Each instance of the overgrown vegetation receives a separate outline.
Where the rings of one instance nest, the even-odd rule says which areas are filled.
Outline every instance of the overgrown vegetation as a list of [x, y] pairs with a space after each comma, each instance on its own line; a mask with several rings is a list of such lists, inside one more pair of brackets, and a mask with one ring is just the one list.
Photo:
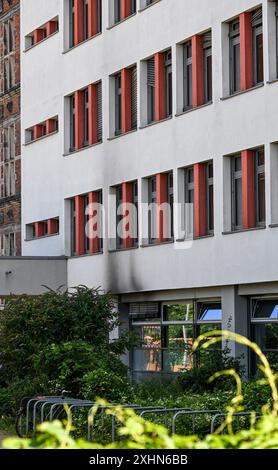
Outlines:
[[233, 382], [231, 378], [220, 377], [217, 381], [210, 382], [209, 379], [216, 371], [229, 369], [233, 369], [241, 376], [245, 374], [245, 369], [241, 362], [240, 358], [235, 358], [231, 357], [228, 347], [224, 350], [202, 351], [198, 353], [200, 365], [199, 366], [181, 373], [178, 378], [179, 383], [184, 391], [190, 391], [199, 393], [208, 392], [212, 392], [215, 390], [230, 390], [233, 385]]
[[126, 368], [120, 360], [120, 355], [133, 344], [129, 335], [123, 334], [117, 341], [109, 342], [109, 335], [118, 325], [113, 299], [109, 294], [103, 294], [99, 289], [90, 289], [80, 286], [69, 292], [58, 292], [48, 291], [42, 296], [33, 298], [26, 296], [12, 298], [0, 313], [0, 360], [1, 364], [0, 385], [0, 415], [13, 415], [15, 411], [15, 398], [20, 397], [41, 394], [53, 395], [60, 394], [62, 390], [68, 390], [72, 396], [102, 396], [110, 400], [120, 399], [121, 390], [128, 385]]
[[[111, 402], [125, 404], [135, 403], [144, 406], [158, 406], [172, 408], [190, 408], [196, 410], [214, 409], [222, 412], [226, 410], [233, 397], [234, 376], [224, 377], [220, 375], [213, 382], [208, 380], [217, 370], [232, 369], [239, 375], [244, 373], [239, 360], [231, 359], [227, 351], [223, 353], [210, 342], [206, 351], [202, 351], [200, 368], [178, 374], [177, 379], [168, 384], [163, 384], [156, 382], [133, 386], [129, 383], [127, 370], [120, 360], [121, 354], [136, 343], [136, 339], [124, 333], [117, 341], [109, 342], [109, 334], [119, 325], [115, 312], [113, 298], [97, 289], [91, 289], [81, 286], [69, 292], [57, 292], [49, 291], [40, 297], [32, 298], [25, 296], [11, 299], [0, 314], [0, 360], [1, 364], [0, 385], [0, 424], [1, 434], [13, 432], [16, 409], [16, 399], [25, 396], [42, 394], [59, 395], [62, 390], [67, 390], [70, 395], [94, 401], [98, 395]], [[244, 398], [241, 404], [247, 410], [260, 411], [263, 405], [271, 402], [271, 393], [269, 387], [263, 386], [257, 380], [243, 385]], [[44, 424], [42, 428], [47, 433], [41, 438], [44, 443], [48, 438], [58, 446], [64, 444], [56, 439], [55, 434], [60, 428], [61, 437], [66, 431], [61, 431], [60, 424]], [[102, 445], [108, 445], [111, 433], [111, 420], [106, 419], [95, 436]], [[208, 431], [209, 420], [204, 417], [196, 418], [199, 438], [203, 439]], [[192, 420], [181, 419], [177, 427], [178, 433], [189, 434], [192, 430]], [[84, 430], [80, 424], [85, 422], [81, 412], [79, 421], [75, 418], [75, 436], [84, 436]], [[216, 332], [212, 332], [205, 341], [213, 341]], [[157, 425], [163, 423], [163, 418], [157, 418]], [[96, 424], [103, 422], [96, 416]], [[125, 419], [134, 419], [125, 415]]]
[[[214, 434], [209, 434], [202, 438], [192, 436], [171, 435], [169, 431], [163, 426], [149, 422], [138, 416], [131, 410], [126, 410], [121, 407], [107, 409], [107, 414], [113, 414], [121, 424], [118, 434], [119, 441], [104, 446], [98, 442], [91, 444], [83, 440], [74, 440], [71, 434], [72, 426], [70, 413], [68, 416], [68, 421], [64, 427], [61, 422], [45, 423], [39, 426], [39, 436], [34, 439], [7, 439], [4, 443], [4, 448], [22, 448], [26, 449], [48, 448], [75, 449], [82, 448], [101, 449], [105, 448], [132, 449], [278, 449], [278, 391], [276, 383], [277, 378], [272, 371], [266, 358], [262, 353], [258, 346], [241, 336], [227, 332], [215, 332], [209, 335], [203, 335], [195, 344], [193, 348], [197, 348], [201, 340], [204, 340], [203, 348], [207, 348], [211, 345], [221, 340], [222, 336], [235, 340], [251, 348], [258, 356], [261, 362], [260, 369], [264, 376], [264, 380], [260, 384], [264, 389], [268, 388], [271, 395], [271, 401], [265, 403], [261, 410], [262, 416], [259, 421], [256, 421], [256, 413], [252, 414], [249, 428], [235, 433], [234, 418], [235, 413], [243, 410], [244, 401], [242, 384], [238, 373], [233, 369], [217, 372], [210, 379], [211, 383], [220, 377], [232, 377], [236, 385], [236, 393], [227, 409], [227, 417], [224, 423], [218, 428]], [[107, 406], [107, 402], [99, 399], [99, 404], [95, 406], [91, 418], [93, 422], [100, 406]], [[224, 430], [226, 434], [222, 434]]]

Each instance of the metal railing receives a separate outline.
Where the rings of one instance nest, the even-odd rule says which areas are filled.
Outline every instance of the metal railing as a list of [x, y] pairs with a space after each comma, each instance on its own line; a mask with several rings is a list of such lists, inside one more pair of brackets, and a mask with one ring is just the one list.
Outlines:
[[[147, 406], [131, 404], [101, 404], [88, 400], [84, 400], [68, 397], [63, 392], [61, 396], [48, 396], [26, 397], [22, 398], [16, 420], [16, 428], [17, 434], [21, 437], [32, 437], [36, 436], [37, 425], [46, 421], [52, 421], [61, 417], [67, 414], [66, 405], [73, 421], [78, 410], [88, 410], [82, 418], [87, 425], [87, 437], [88, 441], [92, 441], [94, 428], [96, 424], [95, 420], [97, 413], [101, 413], [101, 426], [104, 427], [105, 412], [114, 408], [120, 406], [124, 409], [131, 409], [139, 416], [147, 419], [152, 422], [157, 422], [158, 417], [164, 418], [164, 425], [175, 435], [177, 420], [183, 417], [190, 417], [192, 421], [191, 432], [195, 435], [196, 427], [196, 418], [205, 415], [210, 416], [208, 433], [209, 431], [212, 435], [215, 431], [216, 421], [220, 420], [222, 425], [227, 417], [229, 413], [222, 413], [218, 410], [194, 410], [190, 408], [182, 408], [176, 407], [172, 408]], [[115, 443], [119, 422], [113, 413], [106, 414], [111, 420], [111, 440]], [[254, 415], [256, 420], [260, 418], [262, 414], [250, 412], [239, 412], [232, 414], [235, 418]], [[96, 413], [92, 420], [92, 411], [95, 407]], [[108, 423], [108, 431], [110, 426]]]
[[[228, 413], [219, 413], [214, 416], [211, 421], [210, 433], [213, 434], [215, 431], [215, 424], [216, 420], [220, 418], [221, 419], [221, 423], [222, 425], [224, 421], [226, 417], [227, 419]], [[248, 412], [236, 412], [238, 413], [233, 413], [232, 417], [239, 417], [248, 416], [252, 417], [252, 415], [254, 415], [256, 420], [258, 420], [261, 416], [261, 414], [260, 413]], [[222, 433], [224, 433], [223, 430]]]

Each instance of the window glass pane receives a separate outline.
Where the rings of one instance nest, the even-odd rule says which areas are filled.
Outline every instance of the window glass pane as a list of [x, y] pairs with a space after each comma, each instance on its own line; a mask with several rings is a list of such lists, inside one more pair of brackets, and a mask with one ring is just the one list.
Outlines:
[[162, 362], [163, 372], [180, 372], [186, 369], [191, 369], [193, 366], [193, 357], [191, 353], [194, 340], [194, 333], [193, 326], [177, 325], [172, 325], [163, 327], [163, 347], [167, 349], [163, 349]]
[[235, 196], [236, 210], [236, 226], [241, 226], [242, 224], [242, 180], [240, 179], [236, 179], [235, 184], [235, 190], [236, 198]]
[[183, 51], [184, 57], [184, 85], [183, 83], [184, 91], [184, 110], [186, 110], [192, 107], [192, 45], [190, 40], [189, 42], [184, 45], [184, 53]]
[[[200, 335], [213, 331], [221, 330], [221, 323], [217, 324], [213, 323], [212, 324], [208, 324], [198, 325], [197, 332], [198, 330], [198, 335]], [[221, 348], [221, 342], [214, 345], [213, 344], [213, 349]]]
[[278, 353], [278, 324], [273, 324], [269, 323], [267, 324], [258, 324], [254, 326], [254, 339], [255, 341], [260, 347], [263, 351], [277, 351]]
[[208, 231], [211, 231], [211, 233], [214, 229], [214, 194], [213, 185], [209, 185], [208, 192]]
[[123, 198], [122, 195], [122, 185], [120, 185], [116, 187], [116, 227], [117, 231], [116, 238], [116, 245], [117, 249], [118, 249], [122, 248], [123, 244], [123, 240], [122, 235], [123, 237], [122, 230], [122, 226], [121, 222], [123, 218], [122, 211]]
[[256, 38], [256, 62], [257, 74], [257, 78], [256, 76], [257, 83], [259, 83], [263, 82], [264, 78], [263, 56], [263, 35], [261, 32]]
[[201, 321], [207, 322], [208, 321], [221, 321], [222, 319], [222, 311], [221, 304], [215, 303], [209, 303], [207, 304], [198, 304], [198, 320]]
[[73, 198], [71, 201], [71, 252], [73, 256], [76, 252], [76, 216], [75, 205], [75, 201]]
[[264, 222], [265, 220], [265, 174], [263, 173], [258, 175], [258, 221], [260, 222]]
[[114, 0], [114, 19], [115, 23], [119, 22], [121, 19], [121, 0]]
[[269, 319], [277, 319], [278, 321], [278, 300], [272, 300], [262, 301], [258, 300], [253, 302], [252, 317], [258, 319], [262, 318]]
[[150, 324], [153, 323], [159, 323], [160, 321], [161, 316], [159, 312], [155, 313], [139, 313], [138, 311], [138, 314], [132, 314], [131, 318], [133, 324], [139, 322], [137, 323], [142, 323], [142, 322]]
[[241, 169], [242, 165], [241, 158], [237, 156], [232, 159], [232, 215], [233, 229], [241, 228], [242, 224], [242, 174]]
[[89, 125], [89, 108], [88, 93], [88, 89], [87, 89], [85, 90], [84, 91], [84, 145], [88, 145], [88, 141]]
[[183, 325], [168, 325], [163, 327], [163, 347], [168, 348], [181, 348], [191, 350], [194, 340], [194, 335], [193, 326]]
[[143, 325], [145, 326], [140, 326], [134, 328], [134, 332], [138, 334], [139, 334], [140, 344], [143, 347], [161, 348], [161, 329], [160, 325]]
[[234, 59], [235, 67], [234, 71], [235, 83], [235, 91], [238, 91], [240, 88], [240, 44], [236, 44], [234, 47]]
[[133, 350], [133, 371], [160, 372], [161, 370], [161, 359], [162, 351], [156, 348], [152, 349], [153, 348], [145, 348], [143, 349], [137, 348]]
[[121, 82], [121, 74], [118, 74], [115, 78], [115, 131], [116, 135], [120, 134], [121, 132], [122, 109], [121, 108], [121, 97], [122, 93]]
[[163, 320], [166, 321], [180, 321], [182, 322], [189, 321], [193, 322], [194, 314], [194, 303], [190, 302], [185, 304], [167, 305], [163, 305]]
[[206, 60], [206, 101], [208, 102], [212, 100], [212, 57], [213, 56], [209, 55]]
[[148, 201], [149, 205], [148, 216], [148, 223], [149, 239], [149, 243], [154, 243], [157, 237], [157, 217], [156, 196], [156, 177], [153, 177], [148, 179], [148, 196], [149, 200]]
[[84, 0], [83, 8], [83, 12], [84, 30], [84, 39], [87, 39], [88, 37], [88, 0]]

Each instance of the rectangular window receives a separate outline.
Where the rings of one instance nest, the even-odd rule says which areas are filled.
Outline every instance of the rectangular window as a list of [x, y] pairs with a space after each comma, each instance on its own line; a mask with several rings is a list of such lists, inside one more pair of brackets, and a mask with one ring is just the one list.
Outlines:
[[[78, 255], [101, 253], [103, 244], [102, 237], [102, 216], [101, 212], [102, 198], [102, 191], [94, 191], [94, 198], [93, 207], [90, 207], [90, 197], [89, 193], [80, 196], [82, 203], [80, 206], [82, 208], [81, 212], [77, 216], [76, 205], [76, 199], [74, 198], [70, 199], [71, 223], [70, 231], [71, 233], [71, 256], [77, 256], [77, 245], [82, 246], [82, 253], [78, 253]], [[90, 217], [94, 217], [94, 230], [97, 230], [97, 233], [91, 233], [92, 227], [90, 223]], [[77, 237], [81, 237], [82, 239], [77, 240]], [[79, 217], [79, 220], [76, 218]]]
[[131, 14], [137, 13], [136, 12], [136, 4], [137, 0], [131, 0]]
[[132, 130], [138, 129], [137, 128], [137, 68], [136, 66], [132, 68], [132, 75], [131, 94], [131, 126]]
[[123, 204], [123, 200], [122, 185], [118, 185], [115, 189], [116, 195], [116, 249], [120, 249], [123, 248], [123, 235], [120, 230], [122, 218], [123, 218], [121, 209]]
[[84, 36], [84, 40], [88, 39], [89, 35], [88, 24], [89, 17], [88, 14], [88, 0], [84, 0], [83, 3], [83, 26]]
[[16, 234], [13, 232], [6, 232], [1, 235], [0, 236], [0, 255], [3, 256], [9, 257], [16, 256]]
[[115, 76], [115, 135], [117, 135], [121, 134], [122, 130], [122, 92], [121, 77], [121, 73], [120, 73]]
[[75, 15], [74, 0], [69, 0], [69, 46], [72, 47], [74, 46], [74, 41], [75, 23]]
[[[277, 367], [278, 340], [278, 299], [272, 298], [262, 298], [254, 299], [251, 299], [251, 320], [252, 338], [260, 347], [272, 366]], [[252, 372], [255, 373], [257, 369], [257, 358], [253, 357]]]
[[[115, 187], [116, 205], [116, 249], [119, 250], [125, 248], [130, 248], [138, 246], [138, 185], [137, 181], [133, 181], [119, 185]], [[128, 200], [124, 200], [124, 191], [123, 186], [127, 184], [126, 195]], [[127, 207], [124, 207], [125, 203]]]
[[169, 233], [172, 240], [174, 237], [174, 199], [173, 180], [173, 174], [171, 171], [168, 175], [167, 181], [168, 187], [167, 186], [168, 196], [168, 201], [170, 213], [170, 222], [169, 220], [170, 226], [170, 233]]
[[75, 4], [74, 0], [69, 0], [68, 6], [69, 10], [69, 47], [71, 48], [75, 46], [76, 35], [76, 28], [80, 28], [80, 23], [77, 18], [80, 14], [82, 19], [81, 27], [82, 29], [79, 35], [78, 42], [79, 43], [101, 32], [102, 28], [102, 0], [97, 0], [97, 3], [93, 2], [94, 9], [91, 13], [92, 17], [89, 17], [90, 13], [89, 0], [83, 0], [80, 5], [78, 2], [77, 5], [81, 7], [81, 12], [75, 12]]
[[192, 44], [191, 40], [187, 42], [186, 42], [183, 47], [183, 65], [184, 77], [183, 81], [184, 97], [184, 105], [183, 107], [184, 111], [185, 111], [192, 108]]
[[172, 54], [171, 50], [165, 53], [165, 63], [166, 83], [166, 116], [168, 117], [172, 116]]
[[122, 0], [114, 0], [114, 22], [117, 23], [121, 21], [121, 6]]
[[148, 201], [149, 205], [148, 220], [149, 240], [149, 244], [154, 244], [157, 238], [157, 209], [156, 204], [157, 200], [156, 189], [156, 176], [154, 176], [148, 179]]
[[70, 200], [71, 208], [71, 253], [73, 256], [76, 255], [76, 215], [75, 200], [74, 198]]
[[75, 97], [73, 94], [70, 98], [70, 151], [74, 151], [75, 147]]
[[102, 83], [100, 82], [96, 85], [97, 89], [97, 142], [101, 142], [102, 140]]
[[10, 256], [8, 257], [15, 256], [16, 251], [15, 242], [15, 233], [11, 232], [4, 235], [5, 239], [4, 241], [5, 245], [5, 256]]
[[214, 231], [214, 179], [213, 162], [208, 162], [206, 165], [205, 169], [206, 181], [206, 205], [207, 225], [207, 234], [212, 234]]
[[155, 118], [155, 60], [153, 56], [152, 58], [147, 61], [147, 95], [148, 117], [148, 123], [150, 123], [154, 122]]
[[2, 129], [2, 133], [3, 139], [3, 143], [1, 151], [1, 195], [0, 193], [1, 198], [10, 197], [16, 193], [15, 181], [16, 183], [15, 164], [15, 125], [13, 124], [9, 126]]
[[256, 205], [256, 223], [259, 227], [260, 225], [264, 226], [266, 217], [265, 210], [265, 163], [264, 148], [259, 150], [255, 151], [255, 183]]
[[[166, 303], [160, 304], [155, 302], [143, 303], [132, 303], [129, 307], [129, 315], [132, 331], [138, 335], [139, 345], [132, 352], [132, 358], [133, 362], [132, 366], [134, 373], [139, 372], [146, 372], [179, 373], [183, 371], [189, 370], [200, 364], [192, 353], [192, 347], [195, 340], [199, 334], [216, 329], [221, 331], [222, 313], [221, 302], [211, 301], [201, 302], [185, 301], [178, 303]], [[214, 349], [210, 348], [209, 354], [211, 358], [213, 351], [218, 348], [214, 346]]]
[[114, 2], [113, 8], [114, 6], [114, 23], [116, 24], [132, 15], [137, 12], [136, 11], [136, 0], [112, 0], [112, 2]]
[[203, 40], [204, 60], [204, 103], [208, 103], [212, 101], [212, 40], [211, 31], [210, 31], [203, 36]]
[[11, 18], [3, 23], [4, 41], [4, 91], [8, 91], [16, 85], [15, 66], [15, 25], [14, 18]]
[[264, 81], [264, 65], [263, 42], [263, 23], [262, 8], [256, 10], [252, 15], [253, 40], [253, 84], [256, 85]]
[[[149, 233], [148, 238], [148, 243], [151, 244], [166, 241], [170, 241], [174, 236], [174, 212], [173, 173], [170, 172], [161, 174], [148, 178], [148, 202], [149, 206], [148, 211], [148, 229]], [[158, 178], [160, 179], [160, 183], [158, 183]], [[159, 189], [160, 193], [156, 193]]]
[[3, 26], [4, 30], [4, 56], [5, 56], [15, 51], [15, 31], [14, 18], [12, 18], [4, 22]]
[[[76, 97], [76, 93], [72, 94], [71, 96], [66, 98], [69, 102], [69, 153], [97, 143], [102, 141], [102, 84], [99, 82], [79, 91], [78, 92], [80, 99]], [[95, 88], [92, 92], [93, 98], [89, 100], [89, 88], [91, 87]], [[77, 127], [78, 125], [79, 137], [77, 140]], [[78, 112], [79, 120], [77, 121], [76, 116]]]
[[185, 176], [185, 233], [185, 238], [194, 238], [194, 166], [185, 169], [184, 178]]
[[89, 141], [89, 104], [88, 93], [88, 89], [84, 90], [84, 146], [87, 146]]
[[232, 229], [234, 230], [241, 229], [243, 224], [242, 209], [242, 164], [241, 155], [237, 155], [231, 158], [231, 164], [232, 188]]
[[230, 23], [229, 28], [230, 53], [230, 93], [233, 94], [240, 91], [240, 29], [239, 18], [234, 21]]

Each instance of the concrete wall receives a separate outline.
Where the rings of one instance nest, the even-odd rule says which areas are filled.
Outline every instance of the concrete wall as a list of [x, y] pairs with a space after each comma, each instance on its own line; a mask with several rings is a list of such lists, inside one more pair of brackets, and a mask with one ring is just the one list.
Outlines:
[[23, 294], [38, 295], [47, 291], [47, 287], [55, 290], [62, 286], [67, 286], [67, 270], [66, 259], [58, 258], [6, 258], [2, 257], [0, 261], [0, 297], [10, 296], [10, 294], [19, 295]]
[[[278, 141], [277, 113], [278, 103], [278, 82], [267, 84], [273, 77], [273, 54], [272, 37], [268, 39], [268, 31], [274, 18], [273, 3], [263, 0], [265, 55], [265, 82], [264, 86], [224, 101], [220, 99], [227, 88], [225, 45], [225, 28], [222, 23], [259, 4], [256, 0], [234, 0], [230, 2], [219, 0], [163, 0], [108, 31], [108, 1], [103, 0], [103, 33], [68, 52], [65, 50], [66, 26], [64, 22], [66, 1], [50, 0], [28, 1], [22, 4], [22, 45], [25, 34], [59, 14], [60, 32], [22, 55], [22, 136], [24, 142], [24, 129], [55, 115], [59, 115], [59, 133], [35, 143], [23, 147], [23, 228], [27, 223], [60, 216], [60, 236], [26, 242], [23, 229], [23, 255], [63, 255], [69, 253], [69, 222], [64, 200], [75, 195], [102, 188], [106, 208], [109, 187], [128, 180], [139, 179], [139, 199], [142, 192], [142, 178], [160, 172], [174, 169], [175, 200], [178, 200], [178, 169], [197, 162], [214, 159], [215, 221], [215, 237], [197, 240], [183, 250], [180, 244], [158, 246], [117, 253], [108, 253], [108, 241], [104, 239], [104, 254], [68, 260], [68, 285], [82, 283], [123, 293], [266, 282], [277, 280], [278, 251], [277, 246], [277, 228], [269, 228], [277, 211], [272, 208], [276, 200], [271, 196], [270, 179], [277, 181], [270, 170], [272, 143]], [[172, 46], [173, 58], [173, 83], [174, 111], [179, 109], [179, 99], [176, 83], [176, 70], [177, 44], [192, 36], [212, 27], [213, 47], [213, 104], [205, 107], [113, 140], [107, 140], [109, 136], [109, 75], [136, 62], [140, 76], [141, 60]], [[223, 175], [224, 155], [265, 144], [266, 174], [266, 229], [223, 235], [223, 230], [227, 228], [224, 220], [225, 182]], [[69, 156], [64, 156], [66, 147], [65, 138], [68, 118], [65, 114], [64, 96], [100, 79], [103, 84], [103, 143]], [[138, 103], [141, 102], [142, 82], [138, 87]], [[142, 113], [138, 107], [138, 124], [143, 124]]]

